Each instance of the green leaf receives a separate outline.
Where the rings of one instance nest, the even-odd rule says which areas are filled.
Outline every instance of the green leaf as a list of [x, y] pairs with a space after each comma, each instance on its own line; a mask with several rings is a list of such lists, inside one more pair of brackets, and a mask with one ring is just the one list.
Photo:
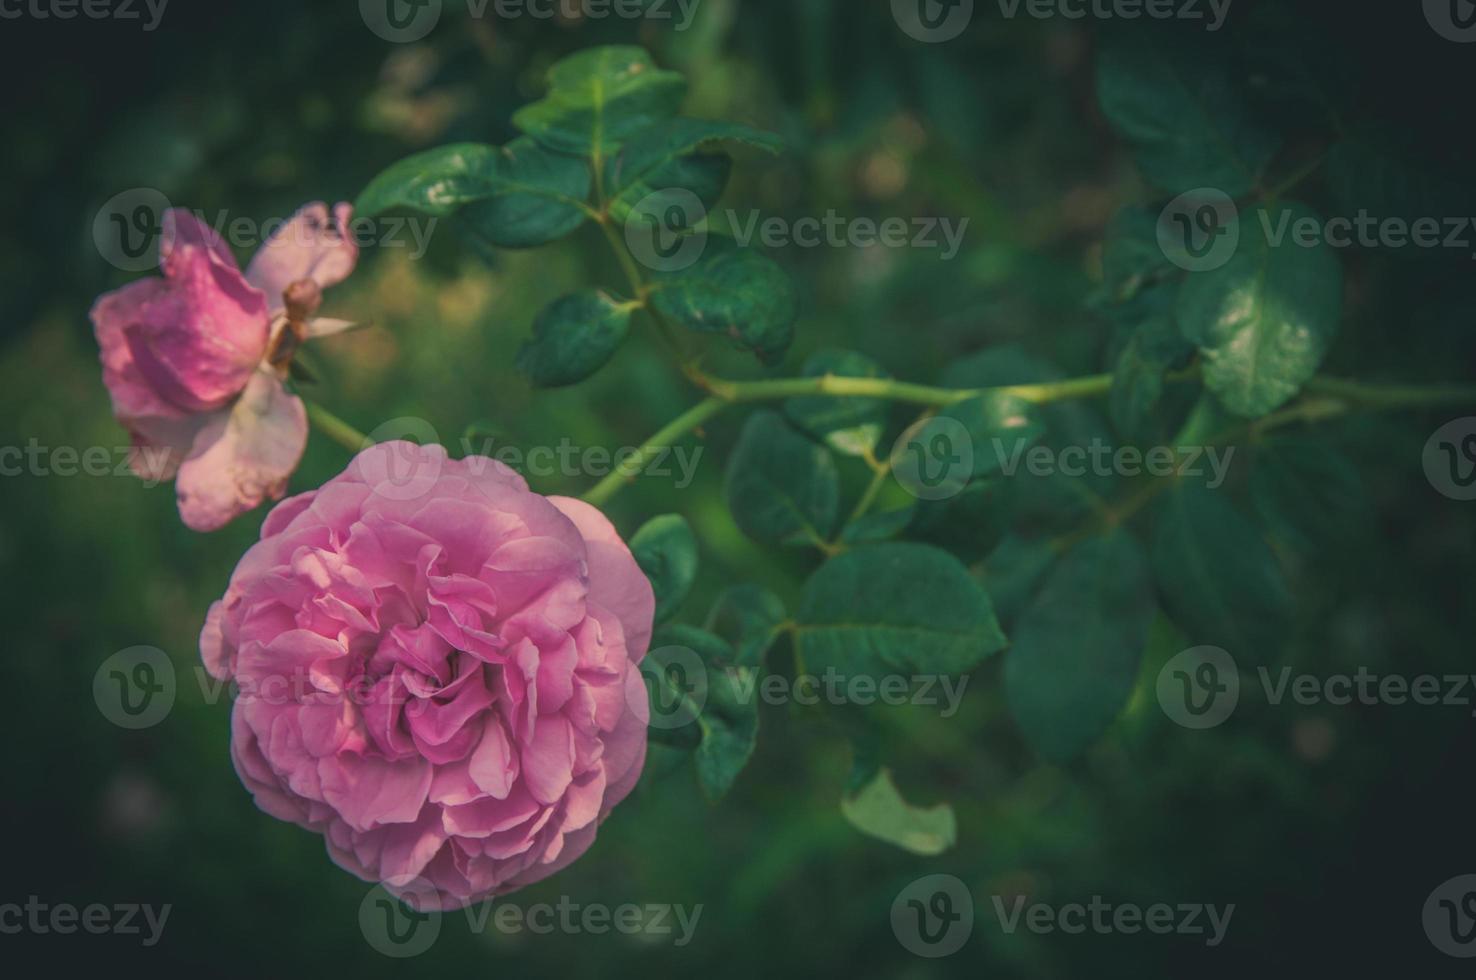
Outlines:
[[606, 364], [626, 338], [635, 304], [621, 302], [602, 292], [586, 291], [561, 297], [542, 311], [534, 321], [532, 338], [523, 345], [516, 358], [516, 366], [537, 387], [559, 387], [577, 383], [587, 378]]
[[1133, 149], [1136, 162], [1151, 183], [1175, 193], [1206, 187], [1215, 188], [1237, 198], [1253, 188], [1280, 144], [1275, 134], [1261, 127], [1239, 95], [1244, 83], [1228, 68], [1217, 47], [1208, 42], [1198, 43], [1182, 34], [1144, 29], [1119, 31], [1102, 45], [1097, 66], [1098, 95], [1105, 116]]
[[1156, 215], [1149, 210], [1135, 205], [1129, 205], [1119, 210], [1109, 222], [1104, 239], [1102, 259], [1104, 281], [1113, 300], [1119, 302], [1131, 299], [1148, 283], [1174, 270], [1159, 244]]
[[710, 675], [707, 660], [725, 656], [720, 639], [719, 649], [702, 651], [705, 635], [687, 635], [672, 623], [657, 629], [647, 654], [640, 663], [640, 671], [650, 699], [649, 737], [653, 741], [683, 750], [694, 750], [700, 743], [702, 735], [698, 720], [708, 701]]
[[[842, 455], [862, 456], [874, 450], [887, 419], [887, 402], [874, 398], [842, 398], [820, 395], [792, 397], [785, 402], [784, 409], [790, 420], [812, 436], [825, 442]], [[890, 378], [889, 374], [870, 358], [853, 350], [823, 349], [809, 356], [801, 370], [804, 377]]]
[[[1037, 441], [1056, 448], [1093, 446], [1096, 442], [1111, 443], [1111, 433], [1100, 414], [1078, 399], [1042, 405], [1013, 405], [1024, 413], [1027, 423], [1014, 429], [1006, 438], [994, 436], [975, 446], [975, 472], [1003, 471], [1017, 486], [1013, 496], [1022, 515], [1073, 525], [1091, 510], [1093, 497], [1109, 493], [1111, 479], [1089, 470], [1085, 477], [1067, 477], [1060, 474], [1033, 475], [1024, 458]], [[974, 388], [1048, 383], [1065, 377], [1054, 365], [1033, 356], [1014, 345], [1001, 345], [981, 351], [953, 363], [943, 372], [944, 386]], [[1016, 399], [1000, 395], [1007, 410]]]
[[908, 537], [944, 548], [966, 563], [976, 562], [993, 550], [1003, 537], [1013, 515], [1013, 482], [1000, 479], [987, 479], [970, 482], [959, 494], [942, 499], [918, 501], [908, 531]]
[[653, 638], [653, 647], [684, 647], [694, 652], [705, 667], [705, 702], [697, 719], [700, 741], [696, 747], [695, 762], [699, 783], [706, 797], [715, 802], [727, 792], [752, 755], [757, 741], [758, 715], [755, 694], [758, 672], [754, 667], [736, 663], [733, 650], [722, 638], [708, 631], [689, 626], [672, 624], [661, 628]]
[[937, 413], [937, 417], [954, 419], [962, 424], [973, 444], [972, 476], [979, 477], [998, 473], [1009, 461], [1017, 458], [1041, 440], [1045, 433], [1045, 425], [1035, 405], [1021, 398], [1000, 392], [990, 392], [945, 407]]
[[806, 582], [796, 617], [795, 646], [808, 671], [819, 674], [831, 667], [844, 676], [860, 674], [954, 674], [967, 671], [1006, 645], [988, 596], [957, 560], [940, 549], [915, 543], [891, 542], [854, 548], [827, 561]]
[[718, 597], [709, 614], [706, 628], [730, 639], [735, 651], [735, 662], [740, 665], [756, 667], [760, 665], [766, 652], [785, 627], [787, 615], [783, 602], [773, 592], [754, 584], [739, 584], [727, 588]]
[[1342, 269], [1338, 258], [1321, 238], [1310, 248], [1293, 241], [1293, 230], [1299, 220], [1309, 219], [1321, 226], [1321, 220], [1302, 204], [1289, 204], [1257, 214], [1257, 220], [1242, 221], [1241, 241], [1234, 255], [1219, 268], [1190, 275], [1181, 288], [1176, 313], [1183, 336], [1198, 347], [1203, 358], [1205, 383], [1235, 415], [1254, 418], [1267, 414], [1289, 400], [1318, 369], [1337, 330], [1342, 300]]
[[729, 459], [725, 482], [725, 499], [740, 529], [755, 540], [799, 544], [810, 544], [828, 540], [837, 515], [839, 489], [835, 463], [829, 452], [793, 429], [776, 411], [762, 410], [750, 416]]
[[371, 180], [354, 202], [355, 217], [370, 217], [395, 208], [404, 208], [435, 216], [451, 214], [465, 204], [482, 198], [493, 192], [491, 175], [496, 172], [498, 156], [502, 151], [496, 146], [471, 143], [450, 144], [414, 154], [395, 163]]
[[1309, 437], [1276, 437], [1258, 445], [1250, 481], [1251, 498], [1257, 515], [1276, 539], [1307, 555], [1335, 546], [1373, 524], [1374, 509], [1361, 474], [1345, 455], [1321, 440]]
[[497, 157], [495, 174], [496, 192], [467, 206], [459, 216], [493, 245], [506, 248], [525, 248], [538, 246], [565, 236], [581, 226], [589, 216], [584, 204], [589, 195], [592, 179], [587, 165], [580, 159], [548, 151], [529, 139], [521, 138], [507, 145]]
[[706, 256], [686, 270], [660, 281], [648, 300], [657, 311], [693, 331], [725, 335], [739, 347], [754, 352], [764, 364], [775, 364], [782, 360], [793, 339], [797, 305], [793, 284], [782, 268], [764, 256], [747, 248], [729, 248]]
[[557, 62], [548, 72], [549, 92], [543, 99], [523, 107], [513, 116], [513, 124], [549, 147], [587, 157], [608, 156], [616, 152], [622, 142], [636, 133], [676, 113], [686, 92], [686, 81], [679, 73], [658, 69], [644, 49], [633, 46], [605, 46], [582, 51]]
[[670, 514], [656, 517], [646, 522], [631, 538], [629, 544], [633, 556], [651, 583], [656, 598], [655, 623], [665, 623], [676, 613], [688, 595], [697, 575], [698, 563], [698, 548], [696, 539], [687, 521], [680, 515]]
[[951, 848], [957, 841], [956, 817], [951, 806], [943, 802], [931, 807], [917, 807], [907, 802], [896, 787], [890, 771], [884, 767], [879, 769], [875, 777], [856, 792], [842, 797], [841, 810], [846, 820], [859, 831], [918, 855], [935, 856]]
[[634, 205], [649, 195], [661, 190], [680, 189], [691, 191], [708, 208], [715, 205], [726, 184], [732, 161], [725, 153], [711, 151], [725, 143], [738, 143], [776, 154], [783, 146], [783, 141], [776, 135], [735, 123], [681, 117], [664, 121], [633, 136], [620, 152], [607, 161], [605, 169], [605, 189], [611, 200], [611, 213], [616, 221], [625, 221]]
[[1054, 565], [1058, 555], [1050, 541], [1042, 538], [1026, 538], [1013, 533], [1007, 533], [984, 562], [983, 579], [1002, 621], [1013, 625], [1030, 603], [1046, 575]]
[[1006, 689], [1011, 711], [1031, 743], [1043, 757], [1059, 762], [1075, 757], [1101, 735], [1118, 715], [1133, 689], [1151, 625], [1156, 615], [1146, 556], [1135, 538], [1119, 529], [1076, 546], [1059, 561], [1046, 584], [1016, 625], [1005, 667]]
[[887, 540], [897, 536], [907, 529], [914, 519], [917, 504], [910, 504], [900, 508], [871, 512], [846, 525], [842, 533], [841, 540], [848, 544], [860, 544]]
[[701, 719], [703, 737], [696, 754], [696, 763], [699, 782], [707, 799], [715, 803], [726, 794], [752, 756], [757, 740], [758, 716], [756, 710], [738, 719], [704, 715]]
[[1109, 400], [1110, 416], [1119, 433], [1130, 438], [1144, 436], [1151, 415], [1158, 406], [1163, 394], [1165, 375], [1171, 367], [1189, 354], [1193, 349], [1184, 339], [1174, 319], [1169, 314], [1151, 315], [1136, 327], [1116, 360]]
[[472, 143], [452, 144], [406, 157], [374, 178], [354, 203], [356, 216], [369, 217], [391, 209], [404, 208], [435, 216], [457, 213], [494, 245], [511, 248], [535, 246], [562, 237], [581, 225], [588, 215], [582, 206], [589, 194], [591, 179], [587, 165], [577, 158], [551, 153], [524, 137], [503, 148]]
[[1159, 506], [1152, 534], [1151, 564], [1158, 591], [1170, 615], [1195, 643], [1221, 646], [1237, 658], [1257, 658], [1270, 663], [1281, 643], [1291, 607], [1290, 595], [1275, 556], [1253, 524], [1236, 510], [1222, 490], [1211, 490], [1200, 483], [1181, 480]]
[[700, 659], [705, 670], [710, 671], [734, 661], [734, 649], [725, 639], [709, 630], [687, 624], [668, 623], [659, 626], [654, 632], [651, 643], [652, 649], [669, 646], [684, 647], [694, 652]]
[[[1045, 432], [1045, 416], [1038, 407], [1017, 397], [997, 392], [992, 392], [943, 408], [938, 415], [959, 421], [967, 431], [973, 444], [973, 476], [983, 476], [999, 471], [1004, 464], [1040, 441]], [[991, 388], [1045, 382], [1060, 376], [1053, 368], [1012, 345], [1001, 345], [983, 350], [952, 363], [944, 372], [943, 385], [956, 388]]]

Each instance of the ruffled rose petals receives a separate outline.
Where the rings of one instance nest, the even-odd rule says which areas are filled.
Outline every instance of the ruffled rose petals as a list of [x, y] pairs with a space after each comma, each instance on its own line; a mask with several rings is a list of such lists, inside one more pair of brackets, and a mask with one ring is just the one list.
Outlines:
[[[507, 893], [558, 871], [591, 846], [598, 825], [633, 788], [646, 758], [647, 701], [638, 666], [649, 641], [654, 613], [652, 588], [612, 524], [588, 504], [534, 494], [516, 472], [490, 459], [450, 460], [441, 447], [399, 442], [371, 446], [321, 489], [284, 500], [266, 517], [261, 540], [242, 557], [224, 597], [212, 606], [201, 636], [201, 654], [211, 675], [240, 686], [233, 710], [232, 753], [239, 776], [263, 811], [323, 835], [333, 861], [423, 908], [460, 906]], [[426, 477], [412, 496], [387, 475], [406, 465]]]

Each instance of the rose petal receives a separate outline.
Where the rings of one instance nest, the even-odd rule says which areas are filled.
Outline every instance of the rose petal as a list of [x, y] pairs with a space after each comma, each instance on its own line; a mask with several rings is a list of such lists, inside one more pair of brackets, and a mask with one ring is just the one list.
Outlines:
[[352, 206], [346, 203], [336, 204], [331, 215], [324, 202], [313, 202], [303, 207], [262, 245], [248, 266], [245, 278], [266, 296], [273, 314], [284, 308], [283, 294], [293, 282], [304, 279], [314, 280], [320, 287], [327, 288], [340, 282], [351, 273], [357, 262], [358, 248], [349, 232], [348, 223], [352, 215]]
[[649, 645], [654, 614], [654, 594], [649, 582], [612, 524], [600, 511], [583, 501], [566, 497], [551, 496], [547, 499], [572, 521], [585, 539], [588, 555], [591, 599], [617, 616], [624, 627], [627, 650], [632, 662], [640, 662]]
[[180, 467], [175, 484], [180, 513], [186, 525], [200, 531], [216, 530], [236, 516], [257, 507], [265, 498], [280, 498], [305, 449], [307, 434], [306, 412], [300, 399], [288, 394], [275, 376], [257, 371], [234, 406], [213, 415], [195, 439], [189, 456]]

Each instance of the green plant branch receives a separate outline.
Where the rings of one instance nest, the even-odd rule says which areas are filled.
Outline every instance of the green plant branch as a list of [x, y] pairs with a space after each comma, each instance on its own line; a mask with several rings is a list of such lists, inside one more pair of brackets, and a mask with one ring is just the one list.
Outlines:
[[[1345, 416], [1355, 412], [1437, 407], [1448, 405], [1476, 403], [1476, 387], [1440, 385], [1425, 386], [1372, 384], [1347, 380], [1318, 377], [1311, 380], [1304, 386], [1309, 395], [1273, 413], [1230, 428], [1205, 440], [1206, 446], [1222, 446], [1260, 437], [1275, 430], [1299, 423], [1313, 424]], [[1180, 477], [1177, 471], [1164, 478], [1152, 477], [1132, 494], [1080, 528], [1053, 541], [1051, 546], [1060, 554], [1096, 534], [1124, 524], [1160, 494], [1174, 485]]]
[[[1105, 395], [1112, 387], [1111, 373], [1039, 384], [967, 389], [956, 389], [918, 385], [890, 379], [841, 377], [835, 375], [742, 382], [710, 377], [689, 367], [688, 374], [711, 394], [665, 426], [583, 496], [585, 501], [600, 507], [643, 470], [657, 453], [731, 406], [808, 395], [875, 398], [941, 407], [990, 393], [1013, 396], [1037, 404]], [[1306, 398], [1278, 412], [1236, 428], [1229, 436], [1257, 435], [1298, 421], [1322, 421], [1357, 409], [1380, 410], [1476, 403], [1476, 386], [1428, 385], [1386, 385], [1319, 377], [1307, 382], [1305, 390], [1317, 398]], [[1132, 515], [1119, 508], [1110, 508], [1098, 518], [1103, 523], [1120, 523]], [[1169, 375], [1170, 380], [1185, 380], [1195, 374], [1192, 370]]]
[[966, 389], [938, 387], [909, 383], [886, 378], [868, 378], [831, 375], [742, 382], [731, 381], [700, 375], [704, 387], [715, 396], [734, 403], [763, 401], [808, 395], [823, 395], [839, 397], [868, 397], [938, 407], [943, 407], [986, 394], [1000, 394], [1039, 404], [1074, 398], [1102, 396], [1110, 391], [1113, 375], [1103, 374], [1049, 383]]
[[621, 266], [634, 298], [644, 304], [647, 287], [640, 272], [628, 250], [622, 246], [609, 215], [603, 211], [596, 215], [595, 219]]
[[850, 524], [864, 516], [875, 502], [891, 472], [890, 461], [879, 461], [868, 449], [865, 458], [873, 471], [873, 476], [852, 511], [846, 523]]
[[1476, 397], [1476, 386], [1450, 385], [1398, 385], [1371, 383], [1319, 376], [1308, 381], [1304, 389], [1309, 393], [1343, 399], [1362, 407], [1374, 409], [1393, 409], [1415, 407], [1438, 407], [1450, 405], [1469, 405]]
[[728, 403], [718, 397], [709, 397], [686, 411], [653, 435], [622, 464], [615, 466], [613, 470], [584, 495], [583, 500], [595, 506], [601, 506], [627, 482], [639, 474], [657, 453], [670, 446], [673, 441], [698, 428], [705, 422], [727, 407]]
[[351, 425], [317, 404], [304, 400], [309, 420], [318, 430], [355, 454], [371, 444], [372, 440]]
[[659, 335], [685, 369], [695, 363], [695, 359], [677, 332], [662, 314], [647, 302], [651, 289], [627, 248], [623, 245], [607, 210], [601, 210], [594, 218], [620, 264], [636, 303], [646, 312], [654, 324]]

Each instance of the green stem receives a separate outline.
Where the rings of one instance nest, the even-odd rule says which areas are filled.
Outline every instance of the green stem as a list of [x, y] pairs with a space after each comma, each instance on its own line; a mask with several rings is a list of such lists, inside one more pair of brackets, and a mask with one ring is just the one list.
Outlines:
[[648, 314], [655, 325], [659, 336], [669, 346], [679, 362], [685, 365], [692, 363], [693, 359], [677, 333], [662, 314], [647, 303], [650, 288], [635, 261], [620, 239], [608, 214], [602, 211], [595, 219], [621, 266], [635, 300]]
[[857, 502], [846, 524], [853, 523], [865, 515], [874, 503], [890, 474], [890, 467], [883, 465], [875, 469], [872, 479]]
[[304, 400], [308, 416], [313, 426], [324, 434], [352, 452], [357, 453], [372, 443], [368, 437], [346, 422], [317, 404]]
[[643, 277], [633, 258], [620, 240], [608, 215], [603, 213], [597, 216], [596, 221], [620, 264], [635, 299], [644, 301], [646, 289]]
[[639, 474], [657, 453], [669, 447], [673, 441], [696, 429], [726, 407], [728, 403], [718, 397], [710, 397], [695, 405], [653, 435], [623, 464], [619, 465], [584, 495], [583, 500], [595, 506], [601, 506], [623, 486]]
[[1362, 407], [1375, 408], [1435, 407], [1449, 405], [1467, 405], [1476, 399], [1476, 386], [1444, 385], [1387, 385], [1324, 377], [1316, 377], [1307, 382], [1305, 389], [1308, 393], [1344, 399]]
[[[1373, 411], [1476, 403], [1476, 387], [1441, 385], [1384, 385], [1321, 377], [1316, 377], [1304, 386], [1307, 396], [1271, 414], [1246, 422], [1214, 435], [1199, 435], [1193, 418], [1174, 440], [1176, 444], [1194, 443], [1202, 439], [1206, 445], [1223, 446], [1299, 423], [1317, 423], [1363, 410]], [[1099, 532], [1123, 524], [1180, 478], [1176, 472], [1166, 478], [1152, 479], [1133, 494], [1080, 528], [1054, 541], [1053, 546], [1060, 554]]]
[[[732, 405], [810, 395], [877, 398], [935, 406], [944, 406], [989, 393], [1009, 395], [1038, 404], [1103, 395], [1111, 389], [1112, 375], [1104, 374], [1039, 384], [972, 389], [954, 389], [926, 386], [886, 379], [826, 376], [739, 382], [710, 377], [689, 368], [693, 380], [712, 394], [653, 435], [629, 460], [594, 486], [583, 499], [600, 507], [640, 472], [655, 454]], [[1257, 434], [1299, 421], [1317, 421], [1347, 413], [1355, 408], [1388, 409], [1476, 403], [1476, 387], [1446, 385], [1412, 386], [1383, 385], [1320, 377], [1306, 383], [1305, 391], [1318, 397], [1304, 399], [1285, 409], [1236, 429], [1232, 434]], [[1112, 508], [1105, 519], [1120, 523], [1132, 513]], [[1195, 372], [1189, 371], [1169, 375], [1171, 381], [1188, 380]], [[862, 498], [868, 508], [872, 500]]]
[[867, 397], [939, 407], [955, 404], [970, 398], [992, 393], [1016, 397], [1034, 403], [1046, 403], [1061, 400], [1104, 395], [1110, 391], [1112, 379], [1110, 373], [1048, 383], [967, 389], [945, 388], [910, 383], [884, 378], [861, 378], [830, 375], [745, 382], [736, 382], [704, 377], [704, 386], [717, 397], [736, 403], [772, 400], [807, 395], [823, 395], [839, 397]]

